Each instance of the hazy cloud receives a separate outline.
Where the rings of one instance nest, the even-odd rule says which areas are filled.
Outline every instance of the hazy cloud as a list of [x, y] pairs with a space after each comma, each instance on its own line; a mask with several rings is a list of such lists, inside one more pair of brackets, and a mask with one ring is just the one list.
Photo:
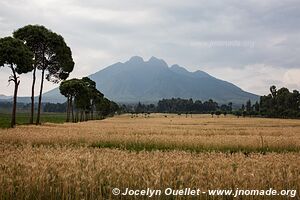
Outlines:
[[[72, 49], [76, 66], [71, 77], [79, 77], [91, 74], [109, 65], [119, 61], [125, 61], [134, 55], [139, 55], [147, 59], [153, 55], [164, 59], [170, 64], [177, 63], [191, 70], [202, 69], [218, 77], [232, 82], [248, 91], [260, 94], [267, 93], [270, 85], [275, 84], [299, 90], [300, 86], [299, 72], [300, 38], [300, 2], [296, 0], [268, 0], [264, 1], [254, 0], [241, 1], [237, 0], [220, 1], [216, 0], [188, 0], [184, 1], [174, 0], [152, 0], [148, 1], [130, 0], [125, 1], [117, 0], [104, 1], [100, 0], [89, 0], [85, 1], [77, 0], [0, 0], [0, 37], [11, 35], [12, 31], [28, 24], [42, 24], [63, 36], [68, 44]], [[21, 82], [20, 95], [30, 95], [30, 84], [31, 74], [21, 75]], [[1, 83], [0, 92], [8, 95], [12, 93], [12, 87]], [[0, 82], [7, 82], [8, 70], [1, 69]], [[45, 86], [46, 91], [56, 86], [48, 82]]]

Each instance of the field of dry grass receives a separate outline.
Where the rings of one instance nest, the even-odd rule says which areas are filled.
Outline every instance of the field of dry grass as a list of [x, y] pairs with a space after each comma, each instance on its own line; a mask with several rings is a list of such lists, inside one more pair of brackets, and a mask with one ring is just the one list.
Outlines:
[[[0, 199], [139, 199], [147, 197], [121, 196], [113, 196], [111, 190], [116, 187], [120, 188], [145, 189], [149, 187], [155, 189], [161, 189], [169, 187], [176, 189], [190, 187], [204, 190], [213, 189], [265, 189], [274, 188], [279, 190], [287, 189], [300, 191], [300, 120], [292, 120], [225, 117], [213, 118], [209, 115], [194, 115], [187, 118], [185, 116], [152, 114], [149, 118], [142, 117], [134, 118], [129, 115], [124, 115], [99, 121], [93, 121], [75, 124], [45, 124], [41, 126], [19, 126], [15, 129], [0, 129]], [[163, 196], [151, 198], [180, 199], [192, 198], [197, 199], [287, 199], [282, 196], [271, 197], [253, 196], [241, 196], [237, 198], [230, 196], [212, 196], [202, 195], [197, 197], [183, 196], [179, 197]], [[299, 193], [294, 199], [299, 199]]]

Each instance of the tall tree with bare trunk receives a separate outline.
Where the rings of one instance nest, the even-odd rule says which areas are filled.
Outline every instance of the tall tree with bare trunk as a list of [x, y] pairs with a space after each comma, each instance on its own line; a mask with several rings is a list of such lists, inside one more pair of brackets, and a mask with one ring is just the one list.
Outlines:
[[17, 95], [18, 89], [20, 82], [18, 74], [26, 73], [32, 70], [33, 55], [29, 48], [20, 40], [10, 37], [7, 37], [0, 39], [0, 67], [8, 67], [11, 69], [12, 73], [9, 77], [9, 82], [14, 82], [14, 88], [13, 103], [11, 123], [11, 127], [15, 127], [16, 123], [16, 113]]
[[34, 110], [35, 100], [34, 102], [35, 93], [36, 73], [37, 67], [41, 67], [43, 58], [43, 49], [45, 49], [45, 45], [47, 44], [47, 35], [50, 31], [43, 26], [35, 25], [27, 25], [15, 31], [14, 30], [13, 36], [16, 38], [23, 40], [33, 53], [34, 55], [33, 69], [32, 76], [31, 98], [31, 110], [29, 122], [31, 124], [33, 124], [34, 118]]

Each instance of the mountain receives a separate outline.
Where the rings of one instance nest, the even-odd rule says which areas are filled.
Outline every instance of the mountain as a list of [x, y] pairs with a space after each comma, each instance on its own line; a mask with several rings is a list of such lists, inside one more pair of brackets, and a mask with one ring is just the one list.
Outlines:
[[2, 99], [3, 100], [13, 98], [11, 96], [7, 96], [2, 94], [0, 94], [0, 99]]
[[[43, 95], [43, 102], [58, 103], [62, 103], [66, 101], [64, 96], [62, 96], [57, 88], [56, 88], [52, 90], [53, 92], [53, 96], [51, 95], [47, 95], [44, 97]], [[31, 103], [31, 97], [25, 96], [18, 96], [17, 98], [17, 102], [22, 103]], [[12, 96], [0, 95], [0, 102], [11, 102], [13, 101], [13, 97]], [[37, 104], [38, 100], [38, 96], [35, 96], [35, 101]], [[45, 94], [48, 93], [47, 91]]]
[[12, 97], [11, 96], [7, 96], [2, 94], [0, 94], [0, 102], [5, 102], [11, 99]]
[[[185, 68], [178, 65], [172, 65], [170, 68], [164, 60], [152, 57], [147, 61], [144, 61], [142, 57], [134, 56], [131, 59], [124, 63], [119, 62], [112, 65], [89, 76], [93, 80], [95, 81], [99, 90], [108, 98], [120, 103], [135, 103], [139, 102], [150, 103], [154, 103], [163, 98], [174, 98], [172, 97], [189, 98], [203, 100], [213, 99], [219, 103], [225, 103], [232, 102], [239, 105], [246, 102], [248, 100], [256, 101], [259, 97], [257, 95], [246, 92], [231, 83], [216, 78], [205, 72], [199, 70], [194, 72], [188, 72]], [[60, 102], [66, 101], [59, 93], [58, 88], [57, 88], [44, 94], [44, 99], [51, 99]]]

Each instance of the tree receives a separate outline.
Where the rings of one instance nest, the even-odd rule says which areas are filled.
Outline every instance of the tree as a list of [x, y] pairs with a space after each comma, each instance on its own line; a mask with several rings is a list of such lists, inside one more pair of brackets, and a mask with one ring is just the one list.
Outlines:
[[276, 85], [275, 87], [274, 85], [270, 87], [270, 91], [273, 98], [277, 95]]
[[[41, 64], [36, 67], [42, 71], [41, 80], [40, 90], [38, 102], [38, 110], [36, 124], [40, 124], [40, 118], [41, 106], [43, 86], [45, 77], [49, 82], [57, 83], [61, 80], [65, 80], [69, 75], [69, 73], [73, 71], [74, 66], [74, 62], [73, 62], [71, 49], [67, 46], [62, 36], [59, 35], [48, 30], [46, 43], [44, 45], [41, 54], [42, 55], [41, 60]], [[45, 72], [49, 72], [45, 75]]]
[[[73, 79], [67, 80], [62, 82], [59, 87], [61, 94], [67, 97], [67, 122], [69, 121], [70, 113], [71, 110], [72, 112], [72, 120], [74, 123], [73, 106], [73, 98], [76, 109], [76, 117], [78, 114], [78, 110], [80, 113], [80, 121], [86, 120], [94, 118], [93, 114], [97, 103], [100, 104], [100, 102], [104, 100], [103, 99], [104, 95], [98, 90], [96, 88], [96, 84], [94, 81], [87, 77], [83, 77], [82, 79]], [[109, 108], [109, 106], [107, 103], [107, 107]], [[89, 116], [90, 113], [90, 118]]]
[[241, 109], [241, 111], [245, 111], [245, 106], [246, 105], [242, 104]]
[[101, 118], [103, 118], [108, 115], [109, 115], [110, 111], [110, 101], [106, 98], [102, 98], [101, 100], [96, 102], [96, 109]]
[[12, 73], [9, 78], [9, 82], [13, 81], [15, 86], [14, 89], [13, 101], [12, 116], [11, 123], [11, 127], [14, 127], [16, 124], [16, 109], [17, 97], [18, 87], [20, 83], [19, 76], [16, 75], [19, 74], [26, 73], [32, 70], [32, 66], [33, 56], [32, 52], [27, 47], [21, 40], [15, 39], [11, 37], [6, 37], [1, 39], [0, 40], [0, 67], [8, 67], [11, 69]]
[[14, 37], [24, 41], [31, 51], [33, 52], [34, 56], [32, 79], [31, 96], [31, 110], [29, 122], [31, 124], [33, 124], [34, 112], [34, 94], [36, 79], [36, 72], [37, 68], [41, 69], [43, 67], [44, 53], [45, 49], [47, 49], [48, 43], [48, 36], [50, 31], [43, 26], [35, 25], [28, 25], [26, 26], [21, 28], [15, 31], [13, 34]]
[[246, 103], [246, 112], [250, 113], [252, 110], [252, 106], [250, 98]]
[[62, 82], [59, 87], [60, 93], [66, 97], [67, 97], [67, 107], [66, 111], [67, 113], [67, 117], [66, 122], [69, 122], [70, 120], [70, 113], [72, 110], [72, 121], [74, 121], [73, 106], [73, 99], [76, 94], [76, 87], [74, 87], [78, 81], [78, 79], [70, 79], [72, 80], [67, 80]]
[[61, 94], [67, 97], [67, 122], [70, 121], [70, 111], [71, 113], [72, 122], [75, 122], [74, 113], [74, 108], [73, 106], [76, 102], [77, 106], [76, 108], [81, 108], [82, 102], [83, 101], [78, 99], [83, 98], [85, 98], [86, 100], [87, 92], [84, 82], [80, 79], [78, 79], [74, 78], [74, 79], [67, 80], [62, 82], [59, 87]]
[[94, 112], [96, 109], [96, 104], [97, 102], [102, 100], [104, 97], [104, 96], [101, 92], [96, 89], [97, 90], [94, 90], [92, 95], [91, 102], [91, 119], [94, 119]]
[[232, 108], [233, 104], [232, 102], [229, 102], [228, 105], [229, 110], [227, 111], [232, 112]]
[[95, 104], [98, 99], [102, 99], [104, 96], [96, 87], [96, 83], [94, 81], [87, 77], [83, 77], [82, 80], [84, 82], [86, 89], [87, 87], [87, 92], [86, 96], [87, 94], [89, 101], [88, 103], [87, 101], [86, 110], [90, 112], [91, 116], [91, 119], [93, 119], [93, 115], [95, 107]]
[[238, 118], [242, 115], [241, 112], [242, 111], [236, 111], [235, 114], [237, 117]]
[[219, 110], [215, 112], [215, 114], [218, 118], [221, 114], [221, 110], [220, 112]]
[[137, 114], [146, 112], [146, 106], [143, 104], [142, 104], [139, 102], [135, 108], [135, 111]]
[[258, 102], [256, 100], [256, 103], [254, 105], [254, 110], [257, 114], [260, 110], [260, 106]]
[[114, 115], [116, 111], [117, 112], [120, 108], [119, 105], [113, 101], [110, 101], [110, 114]]
[[33, 79], [32, 87], [31, 104], [31, 111], [30, 122], [33, 123], [34, 103], [34, 88], [36, 77], [36, 68], [42, 71], [40, 90], [38, 102], [38, 111], [36, 123], [39, 124], [40, 122], [40, 116], [42, 96], [43, 87], [45, 75], [45, 71], [47, 71], [46, 78], [47, 80], [52, 82], [57, 83], [61, 80], [65, 80], [73, 69], [74, 65], [70, 48], [66, 44], [63, 37], [49, 30], [43, 26], [37, 25], [28, 25], [22, 28], [21, 28], [14, 32], [14, 37], [18, 38], [24, 41], [34, 54]]

